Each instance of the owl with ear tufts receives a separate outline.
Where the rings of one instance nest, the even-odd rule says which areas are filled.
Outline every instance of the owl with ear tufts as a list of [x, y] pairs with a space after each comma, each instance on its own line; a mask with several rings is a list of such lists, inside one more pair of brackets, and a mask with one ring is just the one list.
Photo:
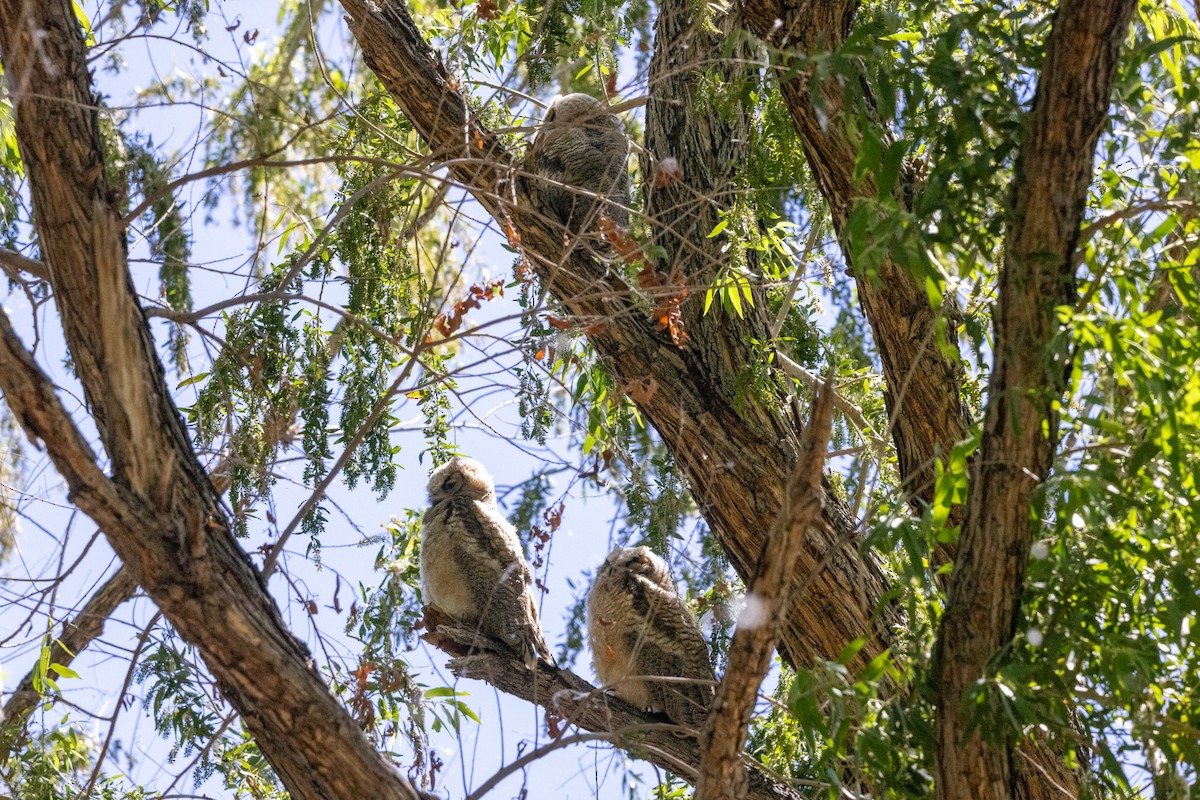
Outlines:
[[434, 471], [428, 483], [429, 506], [423, 517], [420, 562], [422, 588], [424, 600], [465, 625], [508, 645], [533, 669], [538, 659], [554, 664], [543, 637], [533, 593], [532, 576], [514, 528], [504, 518], [497, 507], [493, 480], [481, 463], [470, 459], [456, 456]]
[[[707, 644], [694, 618], [677, 593], [666, 564], [646, 546], [613, 550], [601, 567], [587, 597], [587, 621], [595, 671], [603, 684], [611, 687], [619, 697], [643, 710], [664, 712], [673, 722], [699, 731], [705, 723], [714, 697], [715, 676], [709, 661]], [[676, 679], [671, 681], [655, 680], [656, 676]]]
[[553, 220], [563, 224], [569, 233], [586, 236], [596, 229], [598, 216], [602, 213], [619, 226], [628, 225], [629, 185], [627, 163], [629, 144], [620, 119], [609, 112], [604, 103], [586, 94], [574, 92], [552, 101], [524, 158], [523, 185], [537, 208]]

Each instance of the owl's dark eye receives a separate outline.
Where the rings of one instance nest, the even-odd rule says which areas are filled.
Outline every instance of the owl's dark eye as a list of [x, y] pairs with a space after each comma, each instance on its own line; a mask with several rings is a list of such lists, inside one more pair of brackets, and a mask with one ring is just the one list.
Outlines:
[[448, 491], [452, 490], [456, 486], [456, 482], [454, 478], [449, 478], [443, 482], [442, 487], [443, 491]]

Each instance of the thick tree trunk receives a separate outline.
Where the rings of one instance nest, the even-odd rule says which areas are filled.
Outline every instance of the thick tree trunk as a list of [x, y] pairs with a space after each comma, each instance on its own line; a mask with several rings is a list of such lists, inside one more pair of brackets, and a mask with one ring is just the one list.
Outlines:
[[939, 798], [992, 798], [1000, 800], [1029, 795], [1015, 775], [1012, 753], [1006, 743], [987, 740], [967, 702], [972, 691], [986, 678], [988, 661], [1013, 640], [1032, 535], [1033, 501], [1054, 460], [1061, 403], [1071, 368], [1071, 352], [1057, 309], [1075, 305], [1077, 298], [1074, 258], [1097, 142], [1104, 126], [1120, 49], [1127, 35], [1136, 0], [1064, 0], [1055, 16], [1016, 168], [995, 322], [995, 359], [984, 432], [948, 603], [939, 632], [937, 651], [937, 782]]
[[0, 389], [28, 435], [40, 439], [69, 487], [71, 500], [98, 523], [133, 576], [185, 639], [196, 645], [224, 695], [238, 712], [294, 798], [416, 797], [417, 793], [373, 748], [315, 671], [308, 651], [286, 629], [259, 576], [233, 538], [218, 497], [194, 455], [183, 424], [171, 400], [146, 322], [137, 304], [127, 266], [123, 230], [114, 195], [106, 180], [95, 102], [90, 86], [84, 41], [70, 1], [0, 0], [0, 56], [15, 109], [16, 132], [32, 195], [36, 228], [75, 369], [113, 469], [113, 479], [106, 477], [43, 374], [0, 313]]

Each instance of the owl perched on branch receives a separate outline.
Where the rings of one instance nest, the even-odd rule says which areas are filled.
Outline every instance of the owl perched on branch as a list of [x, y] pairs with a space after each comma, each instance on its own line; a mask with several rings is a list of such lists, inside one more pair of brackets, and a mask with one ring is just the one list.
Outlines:
[[598, 216], [602, 213], [622, 228], [628, 224], [629, 185], [627, 166], [629, 143], [619, 118], [610, 113], [601, 101], [582, 93], [574, 93], [556, 99], [546, 112], [539, 130], [525, 154], [523, 184], [538, 209], [551, 218], [563, 224], [571, 234], [587, 235], [596, 229]]
[[[596, 673], [603, 684], [611, 686], [619, 697], [644, 710], [664, 712], [673, 722], [699, 730], [704, 726], [714, 695], [715, 674], [710, 666], [706, 642], [692, 614], [677, 594], [666, 564], [647, 547], [615, 549], [602, 565], [588, 595], [587, 610], [589, 637]], [[672, 681], [654, 680], [654, 675], [678, 679]]]
[[514, 528], [503, 517], [497, 507], [493, 480], [481, 463], [456, 456], [433, 472], [428, 483], [429, 506], [423, 517], [420, 568], [424, 600], [458, 621], [508, 645], [517, 652], [531, 669], [538, 658], [554, 664], [543, 637], [532, 589], [532, 576]]

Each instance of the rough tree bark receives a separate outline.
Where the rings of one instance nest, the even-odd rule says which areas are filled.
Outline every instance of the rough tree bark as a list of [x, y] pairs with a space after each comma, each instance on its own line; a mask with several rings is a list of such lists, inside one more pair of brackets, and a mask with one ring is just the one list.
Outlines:
[[68, 0], [0, 0], [0, 56], [15, 109], [16, 132], [29, 182], [36, 228], [75, 369], [113, 470], [110, 480], [54, 394], [52, 385], [17, 338], [6, 317], [0, 314], [0, 389], [27, 434], [40, 440], [68, 486], [72, 502], [96, 521], [134, 577], [185, 639], [196, 645], [224, 695], [239, 713], [285, 786], [295, 798], [417, 797], [415, 789], [382, 759], [321, 680], [305, 647], [289, 633], [256, 571], [233, 538], [218, 497], [193, 452], [185, 428], [171, 400], [149, 330], [133, 291], [116, 199], [106, 181], [95, 99], [90, 85], [83, 35]]
[[788, 479], [784, 505], [770, 533], [747, 591], [747, 604], [753, 604], [753, 615], [740, 619], [729, 648], [726, 669], [718, 687], [710, 719], [701, 737], [701, 767], [694, 800], [743, 800], [748, 794], [748, 771], [740, 756], [747, 741], [759, 688], [768, 673], [788, 601], [794, 593], [804, 591], [806, 585], [793, 585], [788, 579], [793, 575], [802, 537], [820, 513], [825, 498], [821, 483], [832, 423], [834, 388], [829, 380], [818, 393], [810, 419], [801, 440], [801, 453]]
[[[651, 244], [667, 255], [656, 267], [666, 275], [680, 275], [693, 292], [680, 309], [689, 340], [681, 355], [691, 376], [705, 391], [708, 408], [723, 408], [723, 417], [738, 419], [738, 427], [726, 434], [736, 441], [753, 442], [760, 451], [729, 462], [701, 452], [683, 435], [663, 437], [688, 476], [693, 494], [711, 524], [723, 512], [714, 504], [746, 502], [722, 487], [716, 499], [699, 487], [713, 481], [713, 472], [726, 472], [744, 484], [737, 489], [771, 495], [753, 529], [737, 531], [713, 524], [717, 539], [731, 556], [740, 575], [748, 580], [758, 565], [765, 535], [778, 518], [787, 476], [800, 448], [801, 421], [791, 415], [786, 397], [772, 387], [777, 376], [753, 343], [771, 342], [764, 280], [753, 253], [747, 254], [748, 266], [760, 280], [752, 281], [754, 301], [740, 316], [714, 310], [704, 314], [702, 290], [715, 285], [729, 266], [728, 241], [708, 235], [746, 187], [742, 174], [749, 157], [748, 111], [734, 100], [718, 109], [702, 88], [706, 79], [737, 84], [754, 60], [747, 43], [730, 40], [729, 19], [704, 19], [690, 0], [664, 0], [658, 4], [653, 57], [649, 65], [643, 175], [653, 176], [662, 160], [674, 158], [681, 177], [656, 186], [653, 180], [644, 182], [646, 216], [651, 222]], [[796, 554], [794, 581], [817, 581], [811, 598], [798, 596], [787, 612], [781, 654], [794, 665], [809, 665], [822, 658], [832, 658], [851, 638], [820, 641], [814, 628], [821, 623], [813, 603], [839, 596], [869, 615], [878, 603], [883, 585], [871, 555], [862, 558], [849, 512], [841, 502], [833, 499]], [[857, 585], [862, 595], [847, 595], [844, 579], [854, 580], [857, 571], [869, 579]], [[654, 423], [660, 434], [678, 425], [678, 411]], [[856, 629], [837, 622], [829, 632], [842, 637]], [[758, 387], [746, 386], [756, 369], [767, 374]], [[865, 618], [847, 620], [861, 632], [868, 630]], [[864, 649], [874, 655], [884, 639], [876, 638]], [[893, 624], [899, 620], [894, 608], [883, 615]], [[637, 373], [638, 365], [623, 365], [623, 369]], [[837, 558], [837, 566], [828, 570], [823, 566]]]
[[1058, 406], [1068, 385], [1072, 354], [1057, 309], [1077, 304], [1074, 254], [1092, 173], [1095, 148], [1104, 126], [1121, 46], [1126, 38], [1136, 0], [1065, 0], [1056, 12], [1016, 168], [995, 319], [995, 357], [980, 455], [972, 484], [954, 577], [937, 642], [937, 786], [940, 799], [975, 797], [1002, 800], [1025, 795], [1008, 743], [989, 741], [978, 728], [970, 694], [987, 675], [988, 661], [1013, 640], [1033, 530], [1033, 499], [1053, 464], [1057, 440]]
[[[585, 324], [605, 319], [609, 324], [585, 325], [590, 340], [620, 384], [625, 386], [675, 457], [705, 518], [741, 576], [751, 576], [768, 530], [781, 509], [785, 477], [796, 456], [797, 429], [780, 400], [777, 405], [754, 396], [723, 390], [730, 378], [751, 365], [736, 350], [745, 344], [726, 342], [720, 327], [697, 324], [689, 331], [689, 347], [681, 350], [650, 320], [633, 289], [614, 271], [579, 250], [566, 251], [560, 231], [547, 226], [523, 196], [510, 203], [516, 162], [493, 135], [470, 114], [463, 97], [452, 85], [438, 55], [426, 44], [402, 3], [393, 1], [380, 7], [367, 0], [341, 0], [365, 59], [439, 160], [520, 243], [538, 275], [567, 314]], [[849, 642], [863, 636], [865, 644], [848, 666], [855, 672], [885, 648], [902, 617], [895, 604], [877, 608], [887, 583], [876, 560], [858, 555], [856, 527], [843, 503], [829, 502], [819, 524], [808, 529], [796, 577], [816, 580], [812, 590], [790, 608], [779, 647], [786, 658], [801, 666], [836, 656]], [[711, 174], [712, 167], [688, 173], [691, 157], [702, 159], [713, 154], [674, 149], [657, 157], [673, 155], [683, 163], [684, 176]], [[693, 260], [684, 252], [690, 272], [715, 269], [710, 252]], [[686, 325], [701, 314], [684, 303]], [[721, 53], [714, 41], [710, 61]]]
[[[873, 275], [856, 268], [847, 248], [843, 247], [864, 313], [870, 325], [883, 369], [886, 403], [903, 486], [917, 505], [933, 502], [936, 462], [947, 457], [953, 445], [966, 437], [972, 421], [961, 399], [962, 378], [955, 323], [947, 319], [943, 309], [931, 308], [924, 283], [886, 257]], [[873, 175], [856, 181], [857, 148], [852, 137], [851, 116], [845, 89], [837, 77], [812, 87], [812, 71], [803, 67], [803, 58], [838, 49], [851, 31], [859, 0], [741, 0], [735, 9], [741, 20], [772, 49], [782, 95], [794, 121], [809, 167], [829, 207], [835, 231], [844, 238], [848, 217], [858, 201], [878, 197]], [[954, 547], [940, 546], [933, 556], [937, 562], [953, 561]], [[868, 118], [873, 104], [868, 84], [861, 82]], [[963, 510], [959, 507], [952, 511], [948, 526], [960, 524]], [[889, 133], [876, 122], [877, 134], [886, 141]], [[908, 197], [900, 196], [899, 201], [912, 208]]]

